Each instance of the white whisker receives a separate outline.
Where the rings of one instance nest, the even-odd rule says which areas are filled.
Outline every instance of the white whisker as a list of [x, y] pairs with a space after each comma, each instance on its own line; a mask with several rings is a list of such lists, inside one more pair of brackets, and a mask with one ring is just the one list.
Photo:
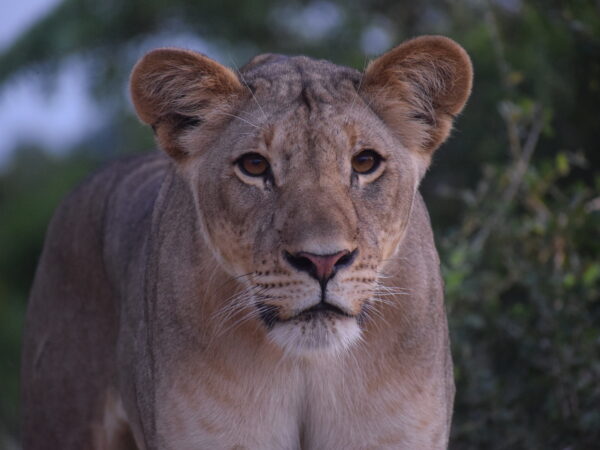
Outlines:
[[257, 129], [261, 129], [259, 126], [252, 122], [238, 115], [225, 112], [222, 112], [222, 111], [218, 113], [221, 114], [233, 117], [238, 119], [248, 124]]
[[[367, 65], [367, 59], [365, 56], [365, 60], [363, 65], [363, 69], [361, 73], [361, 77], [360, 78], [358, 87], [356, 91], [356, 95], [354, 96], [351, 104], [349, 108], [348, 108], [350, 112], [353, 108], [354, 108], [357, 96], [358, 98], [360, 94], [360, 89], [361, 89], [365, 74], [365, 70]], [[346, 123], [348, 123], [349, 119], [348, 115], [346, 115]]]
[[261, 111], [265, 120], [267, 120], [267, 116], [262, 106], [259, 102], [251, 88], [250, 88], [243, 75], [239, 69], [233, 58], [230, 58], [235, 68], [243, 83], [250, 92], [254, 100]]

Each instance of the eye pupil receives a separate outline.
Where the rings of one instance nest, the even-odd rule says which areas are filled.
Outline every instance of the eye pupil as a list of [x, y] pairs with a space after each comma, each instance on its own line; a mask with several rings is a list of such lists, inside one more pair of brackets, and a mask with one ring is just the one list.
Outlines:
[[364, 150], [352, 157], [352, 167], [354, 171], [359, 174], [368, 174], [374, 172], [378, 167], [382, 159], [382, 158], [378, 153], [373, 150]]
[[245, 174], [251, 176], [261, 176], [266, 174], [269, 168], [269, 164], [266, 159], [262, 156], [256, 153], [250, 153], [242, 156], [238, 161], [238, 165]]

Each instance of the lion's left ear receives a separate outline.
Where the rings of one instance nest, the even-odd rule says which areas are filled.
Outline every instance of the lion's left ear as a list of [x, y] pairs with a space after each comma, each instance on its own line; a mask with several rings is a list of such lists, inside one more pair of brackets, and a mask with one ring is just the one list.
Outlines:
[[420, 153], [428, 163], [430, 155], [448, 138], [454, 117], [461, 111], [471, 92], [473, 72], [470, 58], [462, 47], [450, 39], [440, 36], [424, 36], [410, 40], [391, 50], [370, 63], [365, 72], [363, 95], [374, 110], [407, 147]]

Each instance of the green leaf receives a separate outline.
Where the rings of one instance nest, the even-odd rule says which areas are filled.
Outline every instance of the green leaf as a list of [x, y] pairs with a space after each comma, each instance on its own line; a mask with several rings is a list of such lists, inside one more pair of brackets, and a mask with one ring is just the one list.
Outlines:
[[560, 175], [564, 176], [568, 174], [570, 170], [570, 164], [568, 158], [566, 154], [562, 152], [561, 152], [556, 155], [555, 160], [556, 169]]

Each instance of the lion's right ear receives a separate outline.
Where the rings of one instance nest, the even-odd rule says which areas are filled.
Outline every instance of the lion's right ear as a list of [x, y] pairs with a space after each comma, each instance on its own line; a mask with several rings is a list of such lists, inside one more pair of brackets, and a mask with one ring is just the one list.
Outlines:
[[178, 49], [164, 48], [151, 51], [138, 62], [132, 72], [130, 82], [131, 95], [137, 114], [142, 121], [152, 126], [159, 146], [171, 156], [179, 159], [187, 154], [180, 143], [182, 132], [188, 128], [210, 120], [218, 120], [214, 116], [230, 106], [243, 91], [242, 85], [233, 71], [199, 53]]

